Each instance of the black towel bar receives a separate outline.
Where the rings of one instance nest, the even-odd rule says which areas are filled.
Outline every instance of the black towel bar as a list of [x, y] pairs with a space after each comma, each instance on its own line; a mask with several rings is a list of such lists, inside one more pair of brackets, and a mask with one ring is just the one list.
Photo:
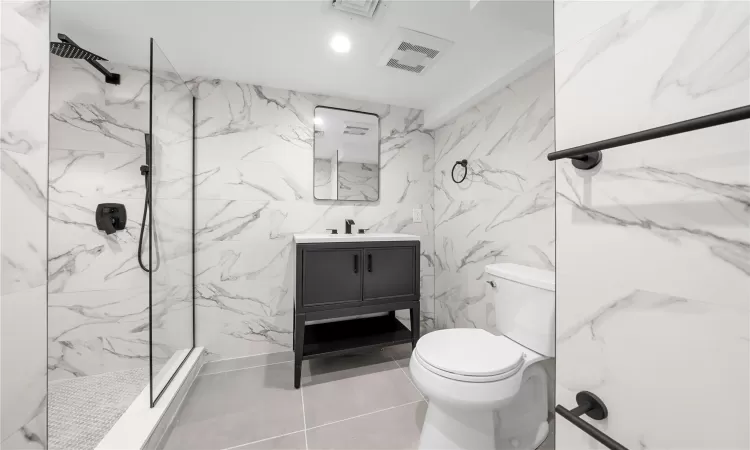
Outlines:
[[547, 155], [547, 160], [552, 161], [564, 158], [572, 158], [574, 167], [585, 170], [590, 169], [598, 165], [602, 158], [601, 151], [607, 149], [660, 138], [725, 124], [743, 120], [750, 119], [750, 105], [737, 108], [645, 130], [613, 138], [554, 152]]
[[604, 420], [608, 415], [608, 410], [602, 400], [592, 393], [587, 391], [581, 391], [576, 396], [577, 407], [572, 410], [570, 410], [560, 405], [555, 406], [555, 411], [568, 421], [611, 450], [628, 450], [628, 449], [592, 425], [579, 417], [584, 414], [595, 420]]

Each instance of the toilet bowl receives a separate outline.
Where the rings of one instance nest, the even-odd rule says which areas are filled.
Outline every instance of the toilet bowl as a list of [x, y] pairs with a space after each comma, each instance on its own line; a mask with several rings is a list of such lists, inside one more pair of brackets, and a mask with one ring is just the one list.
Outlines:
[[429, 401], [420, 441], [420, 449], [461, 449], [482, 450], [505, 449], [531, 450], [541, 445], [548, 433], [548, 389], [547, 374], [540, 363], [554, 356], [553, 324], [554, 314], [554, 273], [510, 264], [487, 265], [487, 273], [498, 280], [493, 283], [498, 329], [502, 333], [494, 334], [484, 330], [463, 328], [440, 330], [427, 334], [419, 340], [410, 360], [410, 369], [413, 381]]

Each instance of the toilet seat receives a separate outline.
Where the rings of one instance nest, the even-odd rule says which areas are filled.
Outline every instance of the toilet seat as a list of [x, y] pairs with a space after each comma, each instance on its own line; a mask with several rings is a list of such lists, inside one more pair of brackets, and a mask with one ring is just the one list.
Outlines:
[[524, 348], [518, 344], [504, 336], [496, 336], [482, 329], [464, 329], [459, 328], [436, 331], [425, 335], [418, 341], [414, 354], [415, 359], [426, 369], [435, 374], [452, 380], [477, 383], [482, 383], [498, 381], [511, 377], [521, 369], [524, 363]]

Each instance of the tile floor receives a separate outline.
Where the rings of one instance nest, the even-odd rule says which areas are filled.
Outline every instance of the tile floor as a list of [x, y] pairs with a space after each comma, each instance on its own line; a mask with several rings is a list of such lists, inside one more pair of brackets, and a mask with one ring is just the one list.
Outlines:
[[408, 345], [362, 354], [304, 361], [301, 389], [293, 388], [293, 364], [289, 353], [211, 363], [204, 366], [161, 445], [164, 450], [238, 450], [281, 449], [309, 450], [318, 449], [417, 449], [427, 404], [424, 398], [411, 381], [408, 370], [410, 349]]

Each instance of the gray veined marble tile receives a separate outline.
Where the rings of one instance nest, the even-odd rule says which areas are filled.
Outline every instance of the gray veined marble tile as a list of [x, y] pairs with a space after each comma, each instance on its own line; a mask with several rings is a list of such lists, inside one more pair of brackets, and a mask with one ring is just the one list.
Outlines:
[[349, 163], [339, 162], [337, 171], [338, 183], [338, 200], [362, 200], [373, 201], [378, 198], [378, 187], [379, 183], [378, 168], [376, 164]]
[[[623, 5], [615, 4], [598, 7], [609, 11], [588, 14], [583, 7], [579, 9], [577, 27], [597, 29], [560, 53], [556, 61], [558, 148], [564, 148], [741, 106], [747, 103], [748, 91], [746, 80], [750, 71], [747, 67], [747, 5], [741, 2], [634, 2]], [[591, 79], [606, 80], [601, 87], [603, 93], [615, 86], [628, 86], [628, 95], [603, 98], [594, 95], [574, 102], [572, 96], [577, 97]], [[639, 67], [638, 76], [633, 78], [620, 69], [636, 55], [661, 62]], [[608, 122], [606, 130], [596, 127], [581, 130], [576, 124], [576, 114], [592, 118], [606, 117]], [[676, 28], [672, 39], [663, 41], [661, 33], [664, 27]], [[645, 42], [660, 42], [659, 46], [649, 46]]]
[[25, 153], [20, 153], [4, 150], [0, 153], [0, 164], [2, 168], [2, 202], [7, 207], [12, 207], [3, 223], [2, 232], [3, 247], [2, 252], [2, 294], [22, 291], [43, 285], [45, 281], [43, 263], [46, 244], [46, 192], [42, 182], [46, 177], [43, 168], [47, 164], [46, 148], [41, 148]]
[[143, 199], [145, 195], [145, 179], [140, 174], [140, 166], [145, 163], [145, 153], [136, 153], [94, 152], [90, 151], [60, 150], [50, 149], [50, 177], [49, 184], [53, 199], [56, 195], [73, 194], [83, 197], [104, 196], [112, 198], [136, 198]]
[[0, 301], [2, 372], [2, 398], [0, 402], [0, 444], [3, 448], [44, 449], [47, 441], [46, 406], [46, 366], [40, 356], [46, 354], [46, 279], [44, 265], [47, 233], [46, 229], [47, 140], [49, 72], [49, 1], [32, 2], [4, 2], [0, 5], [2, 21], [1, 67], [2, 85], [2, 135], [0, 139], [0, 162], [2, 173], [2, 237], [2, 297]]
[[[542, 155], [554, 147], [553, 108], [553, 64], [545, 62], [510, 85], [471, 108], [435, 131], [436, 162], [434, 185], [435, 254], [432, 263], [434, 270], [434, 304], [435, 328], [466, 327], [494, 328], [493, 297], [486, 287], [483, 268], [488, 264], [507, 262], [554, 270], [554, 168]], [[462, 184], [452, 182], [451, 173], [455, 160], [469, 159], [467, 178]]]
[[[589, 389], [606, 398], [609, 410], [636, 411], [645, 398], [674, 406], [668, 415], [642, 410], [625, 421], [609, 420], [607, 432], [628, 447], [676, 447], [729, 448], [747, 446], [748, 435], [726, 420], [748, 421], [747, 395], [748, 360], [738, 356], [748, 351], [748, 221], [747, 199], [749, 154], [747, 122], [738, 122], [607, 151], [603, 165], [592, 178], [576, 171], [567, 163], [556, 163], [557, 267], [557, 333], [556, 402], [569, 404], [579, 390]], [[745, 105], [750, 99], [747, 31], [750, 6], [736, 2], [646, 2], [594, 4], [573, 3], [554, 17], [564, 41], [555, 61], [557, 147], [564, 148]], [[557, 448], [579, 448], [587, 437], [565, 427], [557, 427]], [[695, 404], [710, 410], [721, 397], [723, 416], [696, 413]], [[700, 431], [709, 426], [715, 433], [709, 438]], [[665, 28], [672, 30], [669, 38], [663, 37]]]
[[49, 317], [49, 351], [48, 362], [50, 379], [58, 379], [73, 376], [95, 375], [102, 372], [142, 367], [148, 364], [148, 291], [146, 287], [138, 289], [50, 294], [48, 311]]

